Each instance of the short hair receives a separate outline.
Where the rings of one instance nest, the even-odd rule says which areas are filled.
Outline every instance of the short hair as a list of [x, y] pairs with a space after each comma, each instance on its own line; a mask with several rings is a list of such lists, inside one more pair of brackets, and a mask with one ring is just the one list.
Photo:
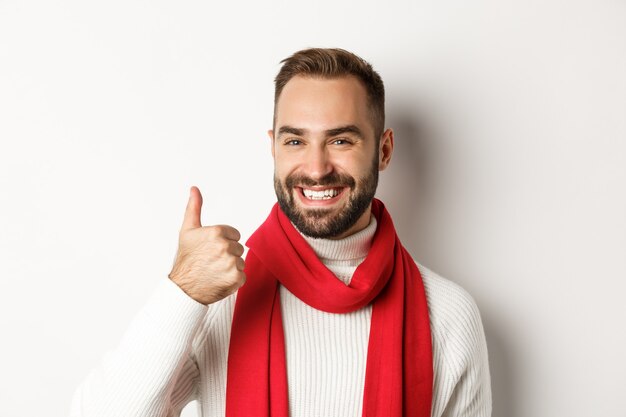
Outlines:
[[274, 114], [274, 125], [276, 120], [276, 108], [280, 94], [289, 80], [298, 75], [332, 79], [350, 76], [355, 76], [365, 87], [369, 101], [368, 105], [376, 139], [380, 139], [384, 129], [385, 117], [384, 99], [385, 101], [384, 85], [380, 76], [367, 61], [348, 51], [338, 48], [309, 48], [297, 52], [281, 61], [282, 66], [275, 79]]

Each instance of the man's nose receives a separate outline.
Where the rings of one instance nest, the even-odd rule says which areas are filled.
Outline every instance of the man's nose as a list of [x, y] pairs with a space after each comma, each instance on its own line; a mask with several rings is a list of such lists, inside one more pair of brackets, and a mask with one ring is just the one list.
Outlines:
[[322, 178], [332, 172], [333, 168], [328, 152], [325, 148], [314, 148], [312, 147], [307, 154], [306, 158], [307, 174], [310, 178], [317, 180]]

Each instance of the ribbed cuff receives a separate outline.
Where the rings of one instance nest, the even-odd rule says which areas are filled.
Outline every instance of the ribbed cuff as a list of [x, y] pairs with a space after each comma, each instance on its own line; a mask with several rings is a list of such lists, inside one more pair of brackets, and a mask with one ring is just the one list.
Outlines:
[[151, 323], [158, 327], [163, 334], [176, 340], [185, 340], [190, 341], [201, 322], [208, 311], [208, 307], [196, 301], [190, 297], [172, 281], [168, 278], [164, 278], [159, 284], [140, 314], [145, 315]]

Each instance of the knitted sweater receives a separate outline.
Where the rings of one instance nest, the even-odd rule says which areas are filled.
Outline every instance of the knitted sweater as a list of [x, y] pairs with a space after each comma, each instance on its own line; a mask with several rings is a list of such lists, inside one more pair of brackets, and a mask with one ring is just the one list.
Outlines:
[[[236, 294], [208, 306], [197, 303], [168, 279], [163, 279], [149, 301], [134, 319], [117, 349], [109, 353], [102, 362], [77, 389], [72, 404], [71, 417], [176, 416], [189, 401], [197, 400], [199, 417], [223, 416], [225, 408], [226, 370], [230, 333]], [[371, 305], [347, 314], [326, 313], [310, 307], [281, 286], [280, 295], [284, 329], [290, 415], [294, 417], [361, 417], [368, 340], [372, 310]], [[429, 310], [433, 347], [434, 379], [432, 417], [485, 417], [491, 415], [491, 394], [486, 342], [479, 312], [471, 296], [457, 285], [441, 277], [418, 263], [424, 282]], [[348, 285], [356, 267], [365, 259], [376, 229], [376, 221], [373, 216], [370, 225], [362, 231], [341, 240], [314, 239], [305, 237], [320, 259], [339, 279]]]

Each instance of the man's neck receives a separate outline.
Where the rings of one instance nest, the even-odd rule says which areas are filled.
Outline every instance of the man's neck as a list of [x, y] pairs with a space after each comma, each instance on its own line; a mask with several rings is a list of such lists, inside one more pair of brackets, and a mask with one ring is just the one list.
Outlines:
[[357, 261], [359, 263], [364, 260], [371, 246], [372, 240], [377, 228], [377, 220], [371, 215], [368, 224], [365, 228], [342, 239], [334, 239], [314, 238], [301, 234], [314, 251], [320, 260], [325, 263], [329, 261], [332, 262]]

